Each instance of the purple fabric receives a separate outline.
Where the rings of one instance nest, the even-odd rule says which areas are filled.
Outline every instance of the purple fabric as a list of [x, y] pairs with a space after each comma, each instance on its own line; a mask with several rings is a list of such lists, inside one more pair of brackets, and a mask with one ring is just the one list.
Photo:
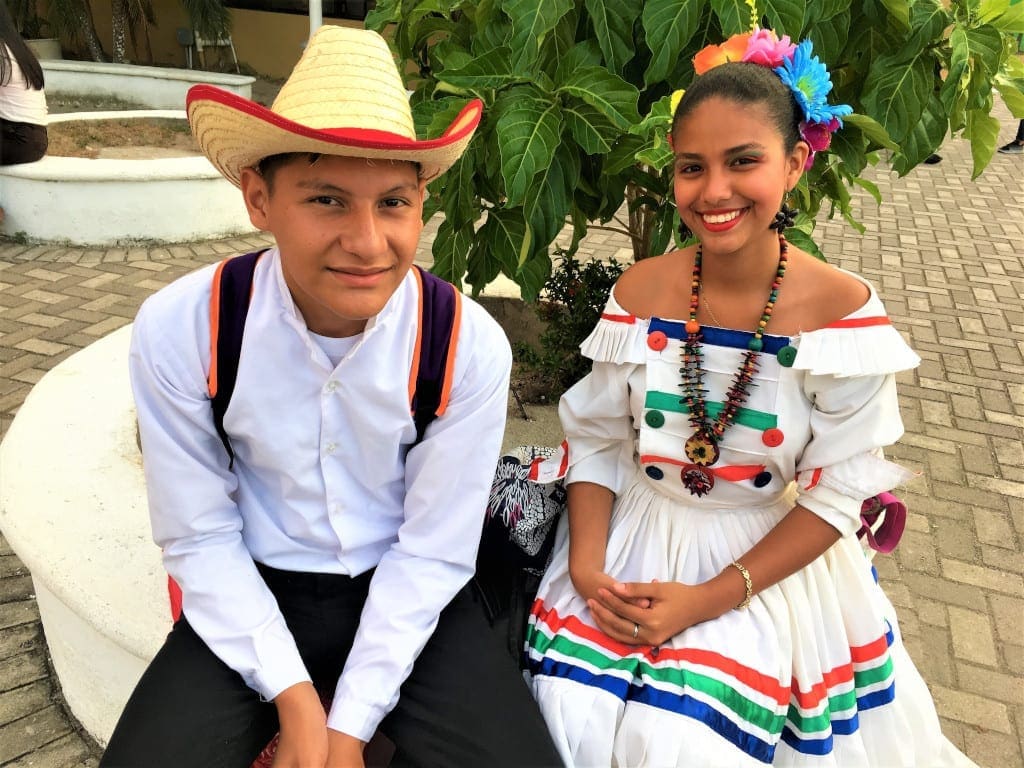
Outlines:
[[[885, 555], [892, 552], [901, 538], [905, 528], [907, 510], [905, 504], [891, 493], [883, 492], [864, 501], [861, 514], [862, 526], [858, 533], [858, 537], [866, 537], [870, 548]], [[882, 521], [877, 530], [871, 530], [881, 514]]]

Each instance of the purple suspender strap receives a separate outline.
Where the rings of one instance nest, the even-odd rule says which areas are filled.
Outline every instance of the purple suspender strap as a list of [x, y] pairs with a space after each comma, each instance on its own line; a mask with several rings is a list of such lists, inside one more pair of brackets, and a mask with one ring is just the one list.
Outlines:
[[[227, 259], [222, 263], [215, 276], [211, 301], [211, 358], [210, 394], [215, 427], [233, 465], [234, 456], [223, 422], [236, 382], [245, 324], [251, 299], [254, 274], [258, 261], [264, 250]], [[418, 267], [423, 296], [420, 304], [421, 344], [415, 389], [411, 404], [417, 434], [414, 446], [422, 440], [427, 426], [446, 405], [445, 385], [452, 337], [457, 332], [458, 312], [455, 286]]]

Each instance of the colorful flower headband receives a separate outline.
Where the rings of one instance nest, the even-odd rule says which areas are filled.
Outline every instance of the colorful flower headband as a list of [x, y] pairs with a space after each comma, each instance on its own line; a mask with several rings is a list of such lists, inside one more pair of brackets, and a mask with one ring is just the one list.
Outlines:
[[[715, 67], [728, 62], [748, 62], [772, 69], [793, 93], [804, 115], [799, 127], [801, 136], [811, 149], [804, 169], [809, 169], [813, 164], [815, 153], [829, 148], [832, 134], [842, 126], [842, 117], [851, 114], [853, 110], [849, 105], [829, 105], [826, 98], [832, 88], [830, 76], [824, 64], [811, 53], [812, 43], [809, 39], [793, 45], [788, 36], [778, 37], [772, 30], [755, 28], [752, 32], [734, 35], [720, 45], [709, 45], [696, 54], [693, 60], [695, 74], [699, 76]], [[672, 95], [671, 107], [673, 115], [684, 92], [678, 91]]]

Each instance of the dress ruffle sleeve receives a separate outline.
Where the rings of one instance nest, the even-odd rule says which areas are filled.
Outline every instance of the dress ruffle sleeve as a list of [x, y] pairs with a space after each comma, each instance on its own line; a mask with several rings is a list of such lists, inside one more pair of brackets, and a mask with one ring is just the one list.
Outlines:
[[855, 533], [861, 525], [860, 516], [862, 501], [880, 492], [888, 491], [913, 477], [914, 473], [882, 457], [882, 448], [896, 442], [904, 432], [898, 406], [895, 373], [916, 367], [920, 360], [890, 323], [880, 300], [872, 289], [868, 302], [856, 312], [822, 329], [801, 335], [793, 369], [806, 371], [803, 390], [813, 404], [810, 418], [811, 438], [797, 461], [797, 502], [826, 520], [844, 535]]
[[872, 288], [869, 300], [861, 308], [842, 319], [823, 328], [801, 334], [799, 348], [792, 367], [797, 370], [804, 370], [811, 374], [827, 374], [842, 378], [894, 373], [915, 368], [921, 360], [890, 322], [882, 303]]
[[613, 290], [594, 329], [580, 346], [581, 352], [585, 357], [595, 361], [619, 363], [644, 363], [646, 359], [646, 350], [644, 343], [647, 327], [647, 322], [627, 312], [616, 303]]
[[592, 371], [563, 395], [559, 408], [559, 415], [566, 437], [568, 448], [568, 470], [566, 482], [591, 482], [608, 488], [618, 495], [635, 475], [634, 459], [635, 429], [631, 412], [629, 378], [646, 360], [645, 342], [647, 322], [620, 309], [612, 294], [594, 330], [581, 346], [582, 353], [594, 361]]

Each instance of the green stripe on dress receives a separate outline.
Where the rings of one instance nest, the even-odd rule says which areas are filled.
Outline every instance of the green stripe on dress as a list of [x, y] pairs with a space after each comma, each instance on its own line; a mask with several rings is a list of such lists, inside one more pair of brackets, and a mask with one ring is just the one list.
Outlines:
[[561, 634], [551, 638], [532, 626], [527, 637], [528, 645], [539, 654], [549, 657], [552, 649], [558, 654], [586, 664], [602, 673], [626, 672], [634, 678], [643, 678], [662, 685], [653, 685], [657, 690], [665, 690], [664, 685], [691, 689], [715, 700], [734, 713], [740, 719], [770, 734], [780, 734], [785, 721], [785, 715], [763, 706], [750, 699], [730, 685], [719, 680], [684, 667], [655, 667], [636, 657], [611, 657], [588, 646], [574, 641]]
[[[735, 415], [734, 422], [755, 429], [763, 431], [777, 427], [777, 419], [776, 415], [740, 406]], [[652, 390], [646, 393], [645, 408], [688, 414], [690, 409], [681, 401], [680, 395]], [[712, 420], [718, 416], [724, 406], [724, 402], [716, 401], [707, 401], [706, 406], [707, 416]]]

